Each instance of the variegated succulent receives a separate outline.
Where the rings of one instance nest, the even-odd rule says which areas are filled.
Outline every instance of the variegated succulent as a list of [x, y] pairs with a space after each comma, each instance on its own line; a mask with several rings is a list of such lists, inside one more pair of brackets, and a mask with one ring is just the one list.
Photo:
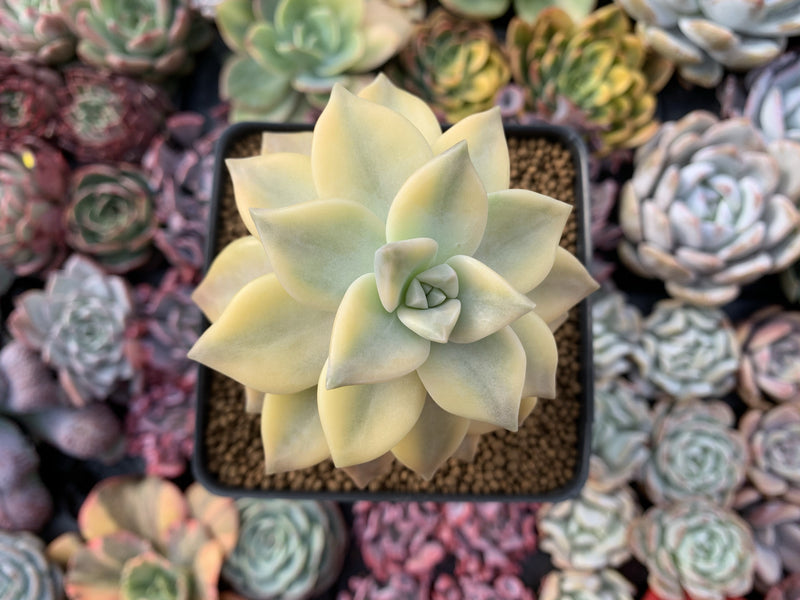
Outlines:
[[784, 310], [776, 305], [759, 310], [737, 326], [737, 337], [741, 347], [742, 357], [739, 373], [738, 393], [751, 407], [762, 408], [769, 407], [771, 400], [778, 403], [792, 401], [800, 398], [800, 363], [797, 359], [800, 354], [800, 312]]
[[510, 79], [510, 71], [508, 61], [494, 31], [488, 23], [477, 22], [458, 17], [442, 9], [438, 9], [426, 18], [424, 22], [416, 26], [410, 40], [400, 51], [395, 62], [388, 69], [389, 76], [401, 87], [415, 94], [427, 102], [441, 120], [454, 123], [469, 115], [491, 108], [494, 104], [496, 95]]
[[707, 499], [690, 499], [672, 504], [666, 507], [653, 507], [631, 525], [629, 539], [634, 556], [648, 568], [648, 585], [664, 600], [684, 600], [687, 596], [695, 600], [721, 600], [744, 595], [750, 591], [753, 581], [755, 547], [751, 530], [739, 516]]
[[470, 18], [488, 20], [503, 16], [513, 4], [514, 14], [527, 21], [531, 22], [535, 20], [543, 10], [551, 6], [556, 6], [566, 11], [572, 18], [577, 20], [585, 16], [593, 10], [596, 4], [596, 0], [512, 0], [472, 0], [442, 0], [441, 4], [454, 13]]
[[626, 239], [620, 245], [620, 256], [627, 265], [639, 275], [664, 279], [668, 294], [696, 304], [723, 305], [737, 298], [742, 285], [754, 281], [763, 275], [784, 269], [800, 256], [800, 178], [791, 172], [800, 159], [800, 152], [791, 153], [782, 143], [767, 143], [749, 120], [742, 118], [721, 120], [709, 112], [694, 110], [678, 121], [665, 123], [654, 138], [637, 152], [633, 177], [623, 188], [620, 203], [620, 220]]
[[657, 506], [694, 497], [704, 497], [721, 506], [731, 505], [735, 492], [744, 480], [748, 459], [748, 452], [744, 438], [734, 427], [735, 416], [731, 408], [725, 402], [708, 400], [694, 400], [677, 404], [665, 399], [657, 404], [654, 410], [654, 423], [650, 440], [651, 454], [643, 469], [643, 479], [648, 497]]
[[319, 596], [336, 581], [344, 561], [347, 543], [347, 529], [336, 503], [305, 500], [293, 501], [277, 499], [252, 499], [244, 498], [236, 501], [240, 519], [240, 534], [235, 546], [222, 566], [222, 577], [239, 593], [248, 598], [267, 600], [289, 598], [301, 600]]
[[[103, 480], [92, 489], [80, 509], [78, 516], [79, 534], [65, 533], [50, 544], [51, 554], [68, 560], [65, 576], [65, 590], [69, 598], [146, 598], [150, 600], [216, 600], [218, 596], [218, 578], [224, 558], [235, 546], [238, 534], [239, 520], [233, 500], [214, 496], [195, 482], [184, 493], [173, 483], [156, 477], [138, 478], [126, 476], [118, 476]], [[67, 552], [57, 552], [60, 548], [67, 548]]]
[[657, 391], [679, 400], [687, 400], [692, 398], [721, 397], [734, 389], [740, 362], [740, 351], [733, 327], [728, 317], [721, 309], [710, 307], [700, 307], [676, 300], [660, 300], [644, 322], [641, 344], [647, 358], [647, 365], [643, 376]]
[[631, 556], [627, 541], [628, 526], [641, 512], [633, 490], [626, 485], [610, 490], [589, 479], [576, 499], [543, 504], [538, 512], [538, 523], [541, 549], [549, 553], [555, 566], [562, 569], [596, 570], [620, 565]]
[[[34, 64], [13, 59], [0, 54], [0, 143], [7, 144], [20, 141], [26, 137], [47, 138], [52, 137], [55, 131], [58, 108], [57, 91], [64, 85], [61, 76], [54, 70]], [[0, 16], [0, 30], [2, 27], [2, 16]], [[2, 15], [2, 4], [0, 4], [0, 15]]]
[[592, 319], [594, 380], [598, 384], [624, 376], [635, 379], [646, 366], [647, 362], [641, 348], [642, 318], [639, 308], [628, 302], [623, 292], [607, 288], [597, 293], [592, 304]]
[[0, 49], [13, 58], [53, 65], [66, 62], [74, 56], [76, 40], [70, 31], [59, 8], [57, 0], [0, 0]]
[[0, 591], [2, 591], [4, 600], [59, 600], [62, 596], [61, 573], [57, 567], [51, 563], [45, 555], [44, 542], [30, 532], [16, 532], [0, 531], [0, 564], [2, 564], [2, 571]]
[[526, 111], [533, 114], [519, 116], [524, 121], [532, 117], [575, 127], [582, 132], [597, 155], [604, 156], [618, 150], [635, 148], [648, 140], [656, 133], [658, 126], [654, 119], [656, 104], [655, 93], [663, 87], [671, 74], [671, 64], [648, 55], [647, 46], [632, 32], [629, 20], [617, 5], [609, 5], [595, 11], [576, 23], [560, 8], [545, 8], [534, 22], [514, 17], [508, 27], [506, 41], [514, 81], [525, 89], [526, 97]]
[[538, 596], [539, 600], [634, 600], [635, 587], [616, 570], [607, 568], [596, 571], [570, 570], [564, 571], [552, 571], [543, 578]]
[[178, 75], [188, 73], [193, 65], [193, 54], [207, 45], [211, 40], [211, 30], [208, 24], [197, 16], [191, 8], [188, 0], [141, 0], [134, 3], [100, 2], [93, 0], [55, 0], [68, 26], [78, 38], [77, 55], [83, 62], [119, 73], [155, 80], [161, 80], [170, 75]]
[[401, 3], [391, 0], [282, 0], [267, 2], [260, 0], [224, 0], [217, 9], [217, 25], [225, 42], [234, 53], [223, 66], [220, 82], [220, 96], [232, 103], [231, 120], [297, 121], [310, 119], [312, 108], [322, 110], [335, 82], [354, 88], [364, 85], [362, 74], [382, 65], [407, 42], [414, 21], [422, 16], [424, 8], [420, 0]]
[[784, 572], [793, 573], [800, 573], [800, 549], [797, 544], [797, 540], [800, 535], [800, 505], [784, 502], [780, 500], [770, 500], [749, 505], [741, 509], [742, 516], [752, 529], [756, 546], [755, 559], [755, 580], [757, 588], [762, 589], [780, 582]]
[[[221, 252], [193, 296], [213, 324], [192, 348], [189, 356], [266, 395], [262, 411], [262, 434], [269, 473], [314, 465], [330, 455], [338, 468], [365, 463], [391, 452], [399, 461], [427, 478], [460, 446], [472, 420], [516, 431], [522, 398], [554, 395], [557, 350], [548, 322], [559, 322], [566, 310], [597, 287], [583, 266], [558, 244], [570, 206], [529, 190], [509, 190], [509, 155], [498, 109], [470, 116], [443, 133], [426, 103], [379, 77], [357, 96], [337, 85], [314, 130], [310, 154], [280, 153], [228, 161], [238, 208], [252, 236], [234, 241]], [[265, 271], [265, 250], [273, 271]], [[226, 265], [238, 265], [234, 275]]]
[[780, 54], [786, 47], [786, 38], [800, 33], [800, 3], [795, 0], [782, 0], [778, 2], [765, 2], [761, 0], [695, 0], [688, 2], [675, 2], [671, 0], [616, 0], [637, 22], [637, 31], [651, 47], [675, 63], [681, 76], [688, 81], [706, 87], [714, 87], [722, 79], [723, 67], [735, 70], [748, 70], [768, 62]]

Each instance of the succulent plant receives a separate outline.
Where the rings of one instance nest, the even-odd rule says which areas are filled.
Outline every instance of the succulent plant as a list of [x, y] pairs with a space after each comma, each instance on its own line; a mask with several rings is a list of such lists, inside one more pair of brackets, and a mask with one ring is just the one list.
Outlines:
[[692, 499], [675, 503], [666, 507], [652, 507], [640, 518], [632, 523], [629, 534], [630, 545], [635, 557], [648, 568], [648, 585], [664, 600], [683, 600], [687, 595], [695, 600], [715, 600], [744, 595], [750, 591], [753, 581], [755, 547], [752, 534], [746, 523], [734, 513], [706, 499]]
[[723, 305], [738, 297], [742, 284], [754, 281], [766, 273], [782, 271], [800, 255], [800, 215], [796, 203], [800, 195], [800, 178], [789, 174], [800, 156], [781, 142], [766, 143], [750, 121], [742, 118], [722, 120], [708, 112], [695, 110], [677, 121], [665, 123], [654, 138], [637, 152], [633, 177], [623, 188], [620, 203], [620, 220], [626, 239], [620, 245], [620, 257], [638, 275], [663, 279], [669, 294], [696, 304]]
[[[20, 141], [26, 137], [49, 138], [54, 134], [58, 109], [57, 92], [63, 84], [60, 75], [54, 70], [34, 64], [12, 59], [6, 56], [0, 55], [0, 143], [10, 143]], [[5, 0], [0, 0], [0, 29], [2, 29], [2, 4]]]
[[[185, 495], [171, 482], [154, 477], [141, 478], [118, 476], [103, 480], [92, 489], [78, 512], [78, 523], [82, 539], [72, 551], [65, 576], [65, 590], [69, 598], [95, 598], [99, 597], [144, 598], [151, 600], [215, 600], [218, 596], [218, 577], [224, 557], [234, 548], [238, 533], [238, 517], [233, 500], [213, 496], [195, 482], [188, 488]], [[77, 542], [74, 534], [64, 534]], [[61, 540], [57, 537], [51, 547]]]
[[800, 573], [794, 573], [783, 580], [768, 590], [765, 596], [765, 600], [797, 600], [800, 596]]
[[68, 26], [78, 38], [77, 55], [83, 62], [119, 73], [155, 80], [161, 80], [171, 75], [187, 74], [193, 66], [193, 54], [207, 45], [212, 39], [211, 29], [205, 21], [197, 17], [189, 4], [189, 0], [145, 0], [128, 5], [98, 2], [94, 0], [55, 0]]
[[594, 402], [594, 419], [592, 429], [592, 452], [590, 462], [591, 475], [596, 485], [606, 490], [614, 489], [630, 480], [637, 479], [642, 465], [649, 459], [650, 450], [648, 444], [652, 422], [652, 415], [645, 398], [640, 395], [633, 386], [621, 379], [612, 379], [601, 383], [595, 387]]
[[549, 553], [555, 566], [562, 569], [596, 570], [611, 566], [617, 566], [630, 558], [630, 549], [627, 543], [627, 533], [629, 525], [641, 512], [632, 489], [626, 485], [607, 491], [589, 479], [577, 498], [559, 502], [542, 504], [538, 514], [538, 522], [541, 549]]
[[153, 238], [157, 223], [152, 196], [143, 172], [133, 165], [125, 164], [113, 165], [94, 164], [82, 167], [73, 174], [69, 204], [65, 213], [67, 244], [75, 250], [94, 259], [108, 272], [118, 274], [126, 273], [144, 264], [151, 255]]
[[785, 295], [792, 302], [796, 304], [800, 303], [800, 261], [797, 261], [781, 273], [781, 285]]
[[69, 173], [68, 165], [59, 151], [38, 139], [27, 139], [8, 148], [0, 146], [0, 262], [17, 276], [42, 274], [61, 263], [65, 254], [63, 216]]
[[322, 109], [335, 82], [357, 88], [363, 84], [359, 74], [372, 70], [385, 62], [407, 42], [414, 21], [422, 16], [424, 8], [419, 0], [401, 3], [391, 0], [281, 0], [274, 2], [263, 2], [259, 0], [224, 0], [217, 9], [217, 25], [224, 40], [234, 53], [223, 66], [220, 83], [220, 96], [232, 104], [231, 121], [253, 120], [284, 121], [307, 119], [311, 107]]
[[800, 350], [800, 312], [783, 310], [780, 306], [769, 306], [751, 315], [737, 327], [737, 336], [741, 349], [742, 357], [739, 373], [738, 393], [752, 407], [764, 408], [770, 405], [768, 399], [778, 402], [786, 402], [800, 398], [800, 365], [797, 360]]
[[644, 40], [658, 52], [674, 62], [681, 76], [686, 80], [704, 87], [714, 87], [722, 79], [723, 67], [735, 70], [748, 70], [768, 62], [780, 54], [786, 46], [786, 37], [800, 34], [800, 4], [795, 0], [788, 0], [776, 3], [757, 0], [738, 0], [734, 3], [705, 0], [689, 2], [673, 2], [669, 0], [618, 0], [619, 4], [637, 21], [637, 30]]
[[[391, 451], [400, 462], [428, 479], [460, 445], [472, 420], [516, 431], [522, 397], [553, 396], [557, 350], [548, 323], [558, 321], [573, 304], [598, 287], [581, 264], [558, 244], [570, 206], [529, 190], [509, 190], [509, 158], [498, 109], [470, 116], [442, 134], [434, 115], [422, 101], [379, 77], [356, 97], [339, 85], [316, 125], [310, 154], [277, 153], [229, 161], [238, 209], [253, 236], [236, 240], [220, 253], [193, 297], [213, 323], [191, 350], [190, 357], [254, 389], [267, 392], [262, 413], [267, 471], [285, 471], [316, 464], [330, 455], [338, 468], [366, 463]], [[264, 249], [275, 272], [266, 275]], [[235, 276], [230, 275], [229, 264], [239, 264]]]
[[217, 7], [220, 4], [222, 0], [190, 0], [190, 6], [205, 18], [213, 21], [215, 18]]
[[755, 577], [756, 587], [762, 589], [778, 583], [784, 572], [795, 573], [800, 572], [800, 549], [797, 544], [797, 540], [800, 535], [800, 506], [778, 500], [770, 500], [752, 504], [743, 509], [741, 514], [753, 531], [756, 549], [755, 556]]
[[243, 498], [236, 501], [240, 519], [240, 534], [235, 547], [223, 564], [222, 576], [237, 592], [254, 600], [288, 599], [303, 600], [317, 596], [327, 590], [336, 580], [343, 564], [347, 542], [347, 529], [336, 503], [301, 500], [291, 501], [276, 499], [253, 499]]
[[18, 341], [13, 340], [5, 344], [0, 353], [0, 414], [14, 415], [35, 412], [54, 406], [60, 405], [62, 400], [57, 383], [52, 373], [42, 361], [39, 353], [28, 348]]
[[650, 442], [651, 454], [643, 469], [643, 478], [647, 495], [654, 504], [660, 505], [695, 497], [706, 497], [722, 507], [731, 504], [734, 494], [744, 479], [748, 456], [747, 447], [742, 435], [734, 427], [735, 415], [728, 405], [720, 401], [696, 400], [675, 404], [666, 400], [657, 404], [654, 410], [654, 423]]
[[169, 100], [163, 91], [154, 84], [141, 82], [133, 78], [101, 71], [87, 66], [77, 65], [64, 70], [64, 86], [59, 92], [59, 118], [57, 133], [59, 145], [82, 162], [125, 161], [135, 162], [139, 160], [156, 132], [160, 130], [170, 106]]
[[431, 600], [459, 600], [466, 598], [473, 600], [534, 600], [534, 594], [518, 576], [510, 574], [502, 574], [491, 580], [485, 580], [473, 574], [467, 574], [459, 576], [441, 572], [435, 579], [430, 596]]
[[582, 571], [578, 570], [552, 571], [543, 578], [538, 596], [539, 600], [634, 600], [634, 586], [617, 571], [613, 569], [603, 569], [598, 571]]
[[656, 134], [658, 126], [654, 119], [656, 104], [655, 95], [666, 83], [671, 73], [671, 64], [648, 55], [647, 46], [632, 32], [629, 20], [617, 5], [608, 5], [593, 12], [577, 23], [563, 10], [554, 7], [543, 10], [535, 21], [527, 21], [515, 16], [509, 24], [506, 39], [513, 80], [525, 89], [527, 110], [537, 117], [549, 121], [571, 125], [583, 133], [596, 155], [605, 156], [616, 150], [636, 148]]
[[16, 298], [16, 306], [8, 321], [9, 328], [16, 339], [40, 352], [45, 363], [58, 371], [59, 381], [72, 404], [82, 406], [93, 400], [102, 400], [108, 397], [120, 383], [131, 378], [134, 372], [123, 350], [125, 328], [132, 309], [129, 289], [125, 281], [118, 277], [105, 274], [96, 264], [79, 255], [72, 255], [66, 262], [63, 269], [54, 273], [48, 278], [44, 290], [29, 290]]
[[438, 9], [428, 16], [424, 22], [416, 26], [410, 40], [401, 50], [389, 71], [390, 77], [401, 87], [417, 95], [428, 103], [442, 120], [456, 122], [469, 115], [491, 108], [499, 91], [510, 79], [510, 71], [508, 61], [494, 31], [488, 23], [475, 22], [460, 18], [442, 9]]
[[611, 251], [615, 251], [622, 236], [622, 231], [619, 225], [610, 220], [611, 215], [615, 212], [619, 189], [618, 183], [613, 178], [607, 178], [602, 181], [590, 184], [590, 209], [591, 237], [593, 249], [591, 272], [594, 278], [601, 284], [610, 278], [616, 267], [616, 261], [606, 259], [604, 254]]
[[0, 0], [0, 49], [13, 58], [52, 65], [66, 62], [74, 56], [76, 41], [66, 24], [55, 0]]
[[594, 378], [597, 385], [624, 376], [636, 379], [640, 371], [646, 367], [646, 359], [641, 350], [642, 316], [637, 307], [629, 303], [623, 293], [607, 287], [596, 294], [592, 304], [592, 323]]
[[2, 586], [3, 598], [9, 600], [58, 600], [62, 597], [61, 574], [57, 567], [51, 564], [45, 555], [43, 542], [30, 532], [16, 532], [0, 531], [0, 562], [3, 566], [2, 577]]
[[[596, 5], [596, 0], [513, 0], [513, 9], [515, 14], [526, 21], [532, 22], [538, 17], [542, 10], [552, 6], [556, 6], [564, 10], [574, 19], [579, 19], [590, 13]], [[512, 5], [512, 0], [442, 0], [441, 4], [454, 13], [473, 19], [492, 19], [503, 16]]]
[[337, 595], [337, 600], [364, 600], [368, 599], [381, 600], [403, 600], [424, 597], [428, 592], [428, 584], [422, 583], [416, 578], [410, 575], [402, 573], [392, 574], [386, 581], [379, 580], [372, 574], [364, 576], [353, 576], [348, 579], [348, 588]]
[[733, 326], [727, 316], [720, 308], [694, 306], [678, 300], [660, 300], [644, 322], [641, 344], [647, 359], [647, 365], [643, 375], [657, 390], [677, 400], [710, 397], [721, 397], [734, 389], [740, 361], [740, 351]]

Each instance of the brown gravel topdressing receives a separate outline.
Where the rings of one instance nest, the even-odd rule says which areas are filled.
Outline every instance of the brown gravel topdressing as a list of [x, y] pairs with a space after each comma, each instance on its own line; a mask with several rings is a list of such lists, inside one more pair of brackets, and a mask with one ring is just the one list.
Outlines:
[[[522, 499], [532, 495], [556, 492], [574, 480], [579, 461], [578, 448], [581, 385], [579, 360], [581, 332], [575, 308], [570, 318], [556, 333], [560, 359], [557, 381], [558, 399], [540, 399], [536, 408], [517, 433], [503, 431], [483, 436], [472, 464], [452, 459], [427, 482], [395, 461], [392, 471], [369, 484], [368, 490], [406, 494], [518, 496]], [[239, 384], [213, 371], [210, 377], [210, 393], [207, 402], [207, 426], [202, 439], [207, 460], [205, 477], [231, 493], [246, 494], [246, 490], [289, 490], [312, 492], [325, 490], [345, 494], [358, 491], [349, 477], [326, 461], [312, 468], [269, 476], [265, 474], [260, 435], [260, 416], [244, 413], [243, 390]], [[511, 187], [528, 188], [574, 204], [576, 171], [569, 149], [545, 138], [510, 138], [511, 170]], [[223, 186], [217, 248], [246, 233], [236, 210], [231, 185], [228, 179]], [[228, 157], [241, 157], [259, 153], [261, 134], [250, 134], [231, 146]], [[576, 227], [574, 210], [561, 241], [562, 246], [575, 251]]]

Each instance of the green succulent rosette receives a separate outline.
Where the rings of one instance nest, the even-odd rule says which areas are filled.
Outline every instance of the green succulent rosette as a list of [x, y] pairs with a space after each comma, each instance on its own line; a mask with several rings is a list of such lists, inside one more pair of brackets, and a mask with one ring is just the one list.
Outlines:
[[0, 0], [0, 48], [14, 58], [52, 65], [64, 63], [74, 57], [76, 41], [60, 11], [57, 0]]
[[538, 596], [539, 600], [633, 600], [635, 589], [632, 583], [615, 570], [606, 568], [601, 570], [592, 571], [578, 570], [552, 571], [543, 578]]
[[0, 593], [4, 600], [58, 600], [62, 597], [61, 590], [61, 574], [57, 567], [51, 564], [45, 555], [43, 542], [31, 533], [25, 532], [12, 532], [0, 531]]

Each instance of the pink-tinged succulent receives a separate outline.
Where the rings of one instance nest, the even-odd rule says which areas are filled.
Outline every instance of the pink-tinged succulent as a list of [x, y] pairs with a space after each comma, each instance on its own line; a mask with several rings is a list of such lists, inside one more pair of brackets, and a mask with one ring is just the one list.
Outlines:
[[28, 138], [10, 147], [0, 146], [0, 262], [19, 277], [43, 273], [59, 264], [65, 256], [63, 214], [68, 184], [69, 168], [64, 158], [58, 150], [35, 138]]
[[791, 575], [769, 589], [765, 596], [765, 600], [796, 600], [800, 599], [800, 572]]
[[582, 571], [576, 570], [552, 571], [543, 578], [538, 596], [539, 600], [633, 600], [635, 591], [634, 586], [617, 571], [613, 569], [604, 569], [597, 571]]
[[0, 413], [11, 414], [29, 413], [60, 405], [62, 400], [61, 392], [51, 370], [43, 363], [40, 354], [17, 341], [12, 340], [4, 346], [0, 354], [0, 379], [3, 383], [0, 395]]
[[[0, 142], [16, 142], [28, 137], [50, 138], [55, 131], [58, 106], [56, 93], [64, 83], [56, 71], [31, 63], [14, 60], [6, 56], [0, 55]], [[0, 32], [2, 29], [2, 4], [5, 0], [0, 0]]]
[[779, 582], [784, 572], [793, 573], [800, 573], [800, 546], [797, 542], [800, 538], [800, 506], [777, 500], [770, 500], [749, 505], [741, 510], [741, 514], [752, 529], [756, 546], [755, 559], [755, 580], [757, 588], [762, 589]]
[[59, 92], [59, 120], [56, 132], [60, 146], [82, 162], [125, 161], [135, 162], [139, 160], [153, 137], [160, 130], [170, 106], [168, 97], [158, 86], [131, 78], [102, 71], [82, 65], [67, 68], [64, 72], [65, 85]]
[[68, 61], [73, 57], [75, 49], [75, 39], [69, 30], [60, 11], [56, 0], [0, 0], [0, 49], [18, 61], [29, 61], [48, 64], [58, 64]]
[[695, 600], [719, 600], [748, 593], [752, 586], [755, 561], [755, 546], [750, 528], [738, 515], [706, 499], [691, 499], [663, 507], [653, 507], [631, 524], [629, 532], [629, 545], [635, 557], [648, 568], [648, 585], [664, 600], [685, 600], [686, 595]]
[[336, 596], [337, 600], [426, 600], [429, 596], [428, 583], [421, 583], [416, 577], [402, 573], [396, 573], [389, 576], [388, 581], [379, 580], [372, 574], [364, 576], [353, 576], [348, 579], [348, 588], [342, 591]]
[[39, 458], [32, 443], [13, 422], [0, 416], [0, 529], [8, 531], [38, 530], [48, 521], [52, 513], [53, 505], [51, 497], [38, 475]]
[[[218, 596], [218, 578], [224, 557], [235, 547], [238, 531], [238, 516], [233, 500], [214, 496], [195, 483], [188, 488], [185, 494], [171, 482], [154, 477], [139, 478], [120, 476], [103, 480], [92, 489], [80, 509], [78, 519], [81, 541], [73, 534], [64, 534], [73, 546], [65, 574], [65, 589], [68, 597], [73, 599], [126, 598], [146, 598], [150, 600], [216, 600]], [[50, 546], [65, 542], [64, 538], [57, 538]]]
[[768, 401], [785, 402], [800, 398], [800, 316], [800, 312], [784, 310], [776, 305], [758, 311], [737, 327], [737, 336], [741, 347], [742, 357], [739, 373], [738, 393], [753, 408], [764, 408], [772, 404]]
[[641, 512], [632, 489], [626, 485], [609, 491], [589, 479], [577, 498], [560, 502], [543, 504], [538, 512], [540, 543], [541, 548], [549, 553], [554, 564], [561, 569], [596, 570], [611, 566], [618, 566], [631, 556], [627, 541], [628, 526]]
[[651, 454], [643, 469], [643, 478], [647, 495], [654, 504], [660, 505], [695, 497], [704, 497], [726, 507], [732, 502], [734, 494], [744, 479], [748, 456], [746, 444], [742, 435], [734, 428], [735, 415], [729, 406], [722, 401], [694, 400], [676, 404], [664, 399], [654, 409], [653, 429], [650, 440]]
[[473, 577], [485, 582], [491, 581], [499, 574], [519, 574], [521, 560], [536, 549], [536, 505], [515, 503], [484, 502], [478, 503], [446, 503], [442, 505], [442, 519], [438, 535], [447, 550], [456, 559], [455, 570], [456, 575]]
[[519, 578], [512, 574], [504, 573], [491, 580], [487, 581], [475, 574], [453, 575], [442, 573], [436, 579], [433, 584], [430, 597], [431, 600], [534, 600], [534, 594]]
[[14, 337], [29, 347], [40, 352], [44, 362], [57, 371], [60, 383], [72, 404], [79, 406], [109, 397], [119, 385], [133, 377], [133, 369], [124, 352], [124, 336], [126, 326], [132, 311], [130, 290], [124, 279], [104, 273], [95, 263], [79, 255], [72, 255], [66, 262], [63, 269], [55, 272], [48, 278], [44, 290], [30, 290], [17, 297], [15, 308], [7, 322]]
[[641, 347], [642, 321], [641, 313], [635, 305], [629, 303], [622, 292], [608, 288], [596, 293], [592, 306], [593, 358], [595, 383], [599, 383], [625, 376], [636, 379], [641, 371], [647, 364]]
[[40, 539], [28, 532], [14, 532], [0, 531], [0, 564], [2, 568], [0, 575], [0, 591], [4, 600], [58, 600], [62, 598], [61, 571], [46, 558], [44, 544]]
[[590, 271], [595, 279], [601, 283], [607, 280], [616, 268], [615, 261], [606, 260], [601, 252], [615, 251], [622, 236], [622, 231], [619, 225], [609, 220], [617, 204], [619, 185], [615, 180], [610, 178], [590, 185], [590, 201], [591, 239], [594, 252]]

